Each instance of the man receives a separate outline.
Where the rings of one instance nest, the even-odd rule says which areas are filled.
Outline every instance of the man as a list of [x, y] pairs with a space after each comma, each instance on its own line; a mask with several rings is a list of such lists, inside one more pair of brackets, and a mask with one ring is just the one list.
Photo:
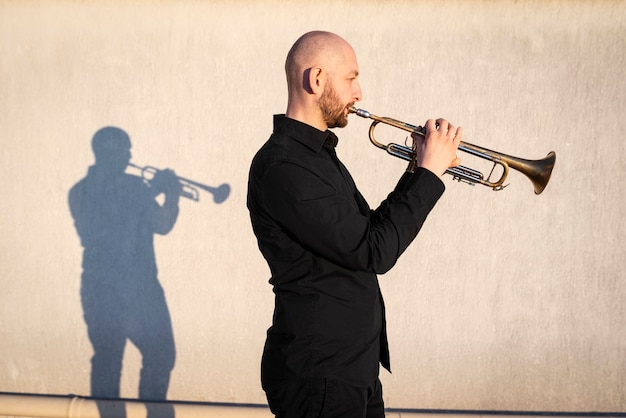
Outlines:
[[[162, 287], [158, 281], [153, 239], [155, 233], [165, 235], [173, 228], [179, 212], [180, 184], [173, 170], [158, 171], [148, 187], [140, 177], [124, 174], [131, 157], [131, 142], [126, 132], [116, 127], [105, 127], [96, 132], [91, 141], [96, 163], [89, 168], [87, 175], [72, 188], [69, 194], [69, 205], [83, 249], [81, 297], [88, 334], [94, 350], [91, 372], [91, 395], [97, 398], [119, 398], [123, 355], [127, 340], [132, 342], [142, 353], [142, 366], [139, 385], [139, 398], [146, 400], [165, 400], [175, 359], [175, 348], [170, 316]], [[162, 192], [166, 195], [163, 205], [158, 204], [154, 197]], [[100, 405], [102, 415], [114, 414], [103, 405]]]
[[445, 189], [440, 177], [446, 169], [461, 162], [455, 155], [463, 132], [442, 119], [427, 121], [425, 140], [415, 134], [416, 170], [403, 175], [395, 188], [376, 210], [371, 210], [357, 189], [350, 175], [335, 153], [338, 138], [328, 129], [347, 126], [348, 108], [361, 99], [358, 65], [354, 51], [344, 39], [332, 33], [315, 31], [300, 36], [289, 52], [286, 61], [288, 100], [286, 114], [274, 116], [274, 132], [254, 158], [249, 175], [248, 208], [259, 247], [270, 268], [275, 300], [273, 323], [268, 332], [262, 360], [262, 383], [272, 412], [278, 417], [384, 417], [382, 387], [378, 378], [379, 363], [390, 370], [383, 301], [376, 276], [388, 271], [416, 236], [427, 216]]

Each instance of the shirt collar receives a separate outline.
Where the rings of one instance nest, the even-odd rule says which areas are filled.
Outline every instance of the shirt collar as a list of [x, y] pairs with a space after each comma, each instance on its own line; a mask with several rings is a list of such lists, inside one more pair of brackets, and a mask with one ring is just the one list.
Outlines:
[[288, 118], [283, 114], [278, 115], [274, 115], [274, 132], [284, 134], [292, 138], [306, 146], [315, 152], [319, 152], [323, 147], [330, 148], [336, 147], [338, 143], [338, 138], [331, 130], [322, 131], [312, 126], [294, 119]]

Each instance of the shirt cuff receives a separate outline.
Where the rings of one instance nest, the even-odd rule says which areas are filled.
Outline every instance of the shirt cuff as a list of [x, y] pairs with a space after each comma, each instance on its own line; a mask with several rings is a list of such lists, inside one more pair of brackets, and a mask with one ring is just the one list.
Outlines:
[[429, 170], [419, 166], [411, 176], [408, 189], [410, 193], [422, 199], [426, 199], [434, 203], [441, 197], [445, 190], [445, 185], [441, 178]]

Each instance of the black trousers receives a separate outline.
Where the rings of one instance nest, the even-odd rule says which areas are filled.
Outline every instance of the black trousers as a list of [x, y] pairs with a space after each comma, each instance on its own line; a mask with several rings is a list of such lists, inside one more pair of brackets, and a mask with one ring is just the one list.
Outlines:
[[381, 381], [377, 379], [369, 385], [364, 387], [351, 385], [339, 379], [304, 379], [292, 380], [266, 389], [266, 394], [271, 411], [278, 418], [381, 418], [385, 417]]

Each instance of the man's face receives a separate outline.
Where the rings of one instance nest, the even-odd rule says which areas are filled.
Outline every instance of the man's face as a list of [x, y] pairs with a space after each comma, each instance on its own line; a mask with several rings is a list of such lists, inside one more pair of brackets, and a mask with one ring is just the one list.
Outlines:
[[332, 77], [327, 78], [327, 83], [323, 92], [319, 99], [319, 106], [328, 128], [343, 127], [347, 126], [348, 109], [357, 101], [361, 100], [361, 90], [358, 78], [358, 66], [354, 52], [350, 48], [344, 56], [344, 60], [335, 70]]

